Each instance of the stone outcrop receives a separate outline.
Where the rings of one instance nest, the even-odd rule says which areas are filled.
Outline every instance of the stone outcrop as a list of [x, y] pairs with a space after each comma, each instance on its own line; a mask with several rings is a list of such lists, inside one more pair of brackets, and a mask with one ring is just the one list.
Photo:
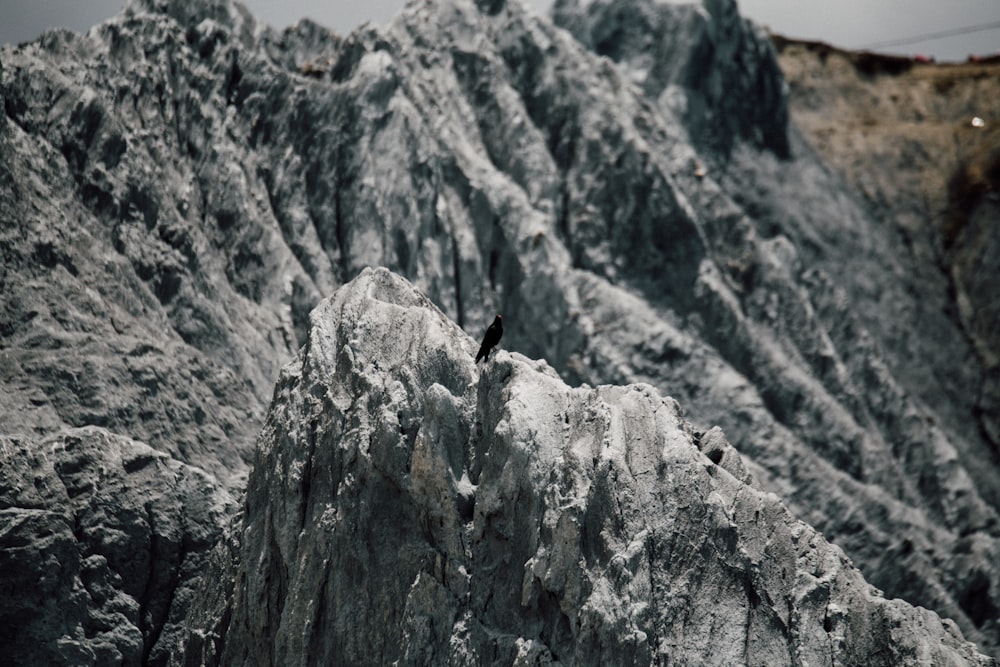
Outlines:
[[[995, 535], [998, 498], [995, 439], [990, 434], [996, 402], [988, 335], [974, 335], [956, 313], [963, 310], [982, 332], [995, 307], [981, 286], [993, 275], [986, 251], [995, 236], [973, 222], [962, 251], [948, 255], [964, 258], [960, 272], [977, 298], [973, 305], [958, 279], [948, 283], [926, 228], [936, 218], [928, 213], [949, 209], [944, 197], [948, 169], [941, 173], [932, 147], [951, 142], [955, 130], [962, 146], [978, 135], [977, 146], [989, 147], [989, 134], [971, 135], [968, 125], [978, 99], [989, 98], [990, 77], [976, 76], [984, 65], [950, 68], [906, 78], [913, 61], [820, 49], [804, 58], [783, 45], [781, 63], [790, 81], [789, 105], [796, 123], [788, 127], [789, 153], [746, 150], [754, 141], [750, 134], [725, 156], [700, 150], [704, 180], [713, 180], [748, 217], [755, 237], [769, 239], [769, 250], [753, 249], [748, 235], [739, 239], [745, 254], [716, 256], [722, 268], [747, 267], [746, 258], [780, 252], [762, 264], [785, 267], [785, 286], [780, 288], [756, 267], [736, 270], [737, 322], [745, 314], [754, 324], [734, 336], [729, 314], [700, 333], [729, 363], [749, 378], [770, 414], [761, 421], [755, 408], [736, 421], [712, 406], [735, 403], [674, 393], [698, 420], [711, 413], [710, 423], [722, 423], [741, 451], [771, 470], [759, 478], [849, 552], [871, 580], [891, 593], [946, 612], [983, 641], [997, 645], [996, 596], [993, 565], [973, 566], [962, 556], [965, 531], [925, 541], [909, 528], [901, 507], [889, 509], [881, 498], [846, 478], [819, 491], [825, 462], [866, 482], [873, 479], [861, 471], [885, 456], [905, 463], [921, 497], [937, 496], [913, 465], [918, 459], [941, 461], [945, 441], [967, 468], [956, 488], [974, 486], [991, 509], [969, 509], [984, 533]], [[642, 30], [619, 29], [598, 46], [593, 35], [621, 22], [661, 22], [675, 13], [698, 20], [722, 15], [722, 25], [739, 26], [734, 7], [706, 2], [703, 10], [653, 2], [564, 2], [557, 4], [554, 18], [581, 39], [615, 58], [665, 116], [685, 108], [686, 99], [705, 99], [696, 85], [678, 83], [662, 94], [655, 73], [671, 69], [677, 39], [666, 45]], [[757, 40], [750, 53], [720, 64], [718, 77], [730, 73], [731, 104], [756, 98], [740, 80], [740, 73], [772, 72], [775, 55], [753, 28], [744, 28], [743, 41]], [[805, 409], [822, 420], [804, 416], [789, 372], [798, 359], [851, 416], [845, 422], [830, 407]], [[981, 150], [957, 176], [970, 175], [973, 210], [989, 211], [989, 150]], [[787, 462], [800, 445], [783, 445], [785, 427], [826, 460], [801, 478], [802, 469]], [[727, 213], [700, 188], [689, 188], [680, 183], [697, 210], [719, 218]], [[849, 422], [866, 431], [868, 444], [831, 451], [830, 431], [860, 433]], [[752, 339], [759, 334], [778, 342], [783, 360], [771, 366], [766, 342], [755, 351], [731, 342]], [[817, 159], [814, 144], [836, 167], [847, 168], [849, 184]], [[667, 388], [686, 382], [631, 375]], [[787, 309], [793, 302], [777, 295], [796, 293], [808, 302]], [[955, 99], [947, 104], [937, 89], [953, 85]], [[957, 545], [951, 556], [939, 554], [933, 543]], [[891, 473], [876, 485], [889, 489], [900, 476]], [[885, 540], [885, 516], [895, 526], [887, 532], [907, 537]], [[734, 227], [719, 226], [707, 235], [731, 234]], [[918, 557], [913, 536], [927, 547]], [[801, 334], [822, 331], [819, 340]], [[795, 479], [790, 489], [777, 479]], [[917, 159], [924, 145], [928, 161]], [[950, 588], [949, 602], [939, 595]]]
[[683, 418], [679, 405], [648, 385], [568, 387], [548, 365], [505, 350], [477, 369], [474, 342], [406, 281], [382, 269], [365, 271], [312, 312], [310, 333], [299, 357], [282, 371], [248, 484], [230, 626], [213, 650], [183, 659], [226, 664], [665, 664], [993, 664], [962, 639], [954, 623], [900, 601], [881, 598], [839, 549], [791, 515], [775, 495], [761, 490], [718, 428], [702, 434]]
[[[245, 212], [236, 228], [214, 223], [223, 216], [219, 199], [241, 195], [227, 187], [227, 178], [240, 179], [236, 163], [224, 159], [210, 163], [193, 155], [195, 138], [216, 152], [232, 154], [234, 141], [224, 130], [225, 105], [202, 104], [198, 95], [219, 95], [226, 84], [201, 64], [176, 23], [148, 15], [141, 19], [122, 17], [83, 36], [58, 30], [14, 51], [6, 47], [3, 85], [7, 128], [0, 140], [2, 275], [2, 378], [5, 409], [0, 416], [1, 431], [50, 434], [64, 427], [95, 425], [138, 439], [225, 478], [244, 471], [276, 371], [296, 348], [286, 296], [251, 287], [255, 267], [279, 282], [286, 277], [277, 249], [258, 267], [246, 247], [269, 244], [269, 235]], [[203, 81], [208, 90], [194, 90]]]
[[[504, 315], [506, 349], [544, 360], [572, 385], [647, 384], [677, 399], [699, 433], [719, 424], [734, 449], [711, 449], [721, 462], [738, 454], [759, 485], [840, 546], [875, 586], [955, 620], [965, 636], [991, 652], [1000, 638], [997, 469], [988, 430], [981, 430], [977, 352], [943, 306], [947, 293], [873, 216], [785, 122], [784, 89], [769, 46], [725, 1], [677, 11], [676, 19], [694, 30], [685, 47], [643, 56], [643, 45], [573, 36], [511, 2], [429, 1], [411, 3], [391, 24], [339, 37], [307, 21], [280, 33], [260, 26], [240, 5], [225, 1], [134, 0], [118, 17], [82, 36], [59, 30], [2, 53], [0, 160], [0, 396], [0, 430], [32, 449], [84, 426], [140, 441], [237, 489], [247, 469], [278, 370], [310, 336], [309, 314], [314, 305], [369, 266], [386, 266], [409, 280], [450, 319], [477, 336], [498, 311]], [[212, 655], [229, 625], [227, 589], [211, 589], [190, 608], [202, 622], [189, 650]], [[204, 565], [221, 582], [230, 578], [247, 535], [231, 534]], [[651, 2], [622, 5], [653, 18]], [[280, 616], [278, 609], [241, 611]]]
[[170, 654], [162, 648], [178, 642], [180, 625], [198, 588], [203, 588], [202, 569], [237, 506], [215, 478], [138, 442], [89, 426], [41, 439], [0, 436], [0, 591], [0, 622], [3, 626], [4, 663], [12, 665], [52, 665], [165, 664]]

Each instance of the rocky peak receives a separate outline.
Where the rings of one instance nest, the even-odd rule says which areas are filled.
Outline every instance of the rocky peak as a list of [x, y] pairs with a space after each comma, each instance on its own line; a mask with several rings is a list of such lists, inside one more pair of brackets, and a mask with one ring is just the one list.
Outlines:
[[761, 491], [718, 429], [702, 434], [683, 418], [679, 405], [647, 385], [569, 387], [545, 364], [503, 349], [479, 368], [471, 362], [476, 343], [406, 281], [386, 270], [366, 270], [314, 310], [307, 344], [280, 377], [248, 486], [228, 631], [209, 648], [174, 660], [229, 664], [254, 660], [291, 665], [345, 661], [354, 664], [607, 664], [826, 664], [989, 664], [952, 626], [929, 611], [885, 599], [867, 583], [841, 551], [791, 515], [775, 495]]

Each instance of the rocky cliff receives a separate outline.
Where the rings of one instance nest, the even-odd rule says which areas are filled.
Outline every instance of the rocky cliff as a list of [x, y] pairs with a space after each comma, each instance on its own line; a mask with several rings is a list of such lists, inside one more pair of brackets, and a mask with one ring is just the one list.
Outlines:
[[[914, 462], [913, 444], [941, 440], [937, 435], [916, 436], [913, 417], [922, 412], [934, 431], [943, 426], [960, 460], [980, 462], [967, 468], [974, 485], [992, 507], [997, 507], [997, 440], [993, 435], [996, 369], [986, 322], [992, 321], [996, 299], [984, 286], [998, 273], [987, 258], [996, 236], [982, 227], [991, 209], [990, 132], [975, 133], [968, 123], [992, 94], [991, 63], [952, 67], [917, 66], [907, 59], [847, 53], [821, 45], [807, 45], [800, 51], [779, 39], [781, 68], [788, 73], [788, 95], [760, 81], [773, 57], [758, 29], [737, 19], [733, 3], [705, 3], [702, 8], [651, 2], [580, 2], [565, 0], [556, 4], [555, 19], [586, 43], [614, 58], [663, 113], [676, 112], [694, 138], [704, 134], [706, 123], [683, 115], [691, 100], [704, 101], [706, 86], [731, 92], [728, 108], [738, 109], [742, 121], [712, 120], [716, 135], [743, 137], [727, 152], [701, 150], [704, 169], [749, 217], [758, 235], [792, 242], [797, 262], [789, 275], [811, 302], [804, 308], [826, 322], [819, 325], [867, 407], [857, 423], [874, 424], [895, 457]], [[883, 523], [873, 516], [857, 522], [858, 512], [843, 513], [852, 500], [834, 500], [829, 491], [795, 500], [804, 487], [823, 487], [800, 479], [784, 497], [859, 560], [869, 577], [893, 594], [936, 607], [932, 570], [960, 561], [928, 551], [928, 560], [916, 564], [910, 538], [894, 544], [859, 525]], [[801, 416], [789, 420], [773, 402], [774, 384], [785, 385], [787, 380], [766, 380], [759, 359], [746, 365], [722, 343], [714, 343], [729, 363], [748, 375], [764, 396], [769, 412], [798, 436], [814, 443], [828, 439], [827, 433], [813, 432]], [[966, 570], [957, 600], [976, 626], [996, 639], [995, 598], [979, 573]], [[711, 79], [691, 80], [673, 66], [680, 41], [693, 51], [715, 54], [734, 41], [748, 45], [736, 56], [718, 59]], [[787, 127], [789, 152], [746, 149], [761, 145], [766, 128], [746, 124], [763, 118], [750, 110], [762, 106], [772, 110], [766, 118], [782, 118], [789, 110], [795, 122]], [[758, 326], [776, 316], [782, 323], [776, 339], [784, 339], [805, 321], [776, 305], [772, 284], [769, 316], [744, 302], [744, 311]], [[717, 416], [745, 454], [772, 429], [755, 426], [754, 445], [744, 445], [742, 425]], [[681, 40], [670, 30], [633, 29], [635, 25], [660, 26], [682, 20], [702, 27], [727, 13], [714, 27], [688, 30]], [[960, 239], [949, 252], [934, 249], [953, 246], [941, 233], [957, 209], [962, 215]], [[953, 141], [960, 148], [954, 162], [942, 161], [935, 149]], [[843, 404], [844, 396], [819, 369], [819, 381]], [[945, 203], [946, 192], [967, 192], [960, 206]], [[927, 498], [935, 493], [916, 475], [919, 493]], [[892, 556], [876, 555], [870, 544], [887, 546]], [[889, 416], [906, 403], [909, 417]], [[780, 477], [798, 476], [794, 466], [777, 473]], [[793, 406], [799, 399], [786, 396], [777, 403]], [[835, 465], [842, 470], [851, 463], [842, 458]], [[665, 88], [663, 71], [674, 73]], [[961, 543], [957, 537], [930, 541]]]
[[[407, 282], [384, 269], [367, 270], [314, 310], [306, 343], [297, 358], [282, 370], [249, 478], [228, 628], [211, 643], [195, 633], [187, 663], [258, 664], [635, 664], [728, 665], [859, 664], [991, 664], [934, 613], [881, 597], [838, 549], [788, 512], [776, 495], [760, 490], [720, 430], [698, 431], [682, 417], [680, 406], [648, 385], [568, 387], [546, 363], [502, 350], [479, 369], [472, 361], [477, 344]], [[221, 627], [215, 619], [194, 618], [195, 627]]]
[[[556, 15], [577, 37], [511, 2], [431, 1], [411, 3], [390, 25], [338, 37], [307, 21], [280, 33], [263, 28], [237, 3], [135, 0], [118, 17], [82, 36], [58, 31], [2, 52], [0, 164], [0, 393], [0, 430], [33, 451], [82, 427], [141, 442], [238, 490], [279, 369], [310, 336], [309, 310], [368, 266], [385, 266], [406, 277], [449, 318], [476, 336], [498, 311], [506, 322], [504, 347], [547, 362], [570, 386], [645, 383], [678, 400], [699, 433], [719, 424], [760, 485], [841, 547], [874, 585], [954, 620], [966, 637], [993, 652], [1000, 636], [996, 440], [980, 426], [982, 358], [945, 307], [948, 291], [851, 190], [787, 123], [787, 98], [769, 40], [724, 1], [667, 12], [655, 2], [618, 4], [629, 28], [601, 33], [612, 5], [560, 3]], [[253, 529], [199, 563], [243, 599], [232, 622], [264, 648], [259, 615], [280, 619], [290, 579], [277, 576], [260, 607], [245, 602], [263, 584], [227, 578], [260, 533]], [[205, 621], [187, 647], [195, 654], [236, 650], [213, 641], [228, 625], [228, 589], [208, 589], [188, 607]], [[172, 648], [159, 648], [160, 611], [145, 626], [120, 619], [121, 636], [143, 636], [143, 651], [162, 660]], [[86, 623], [45, 622], [51, 647], [88, 637]], [[142, 610], [143, 601], [109, 559], [112, 585]], [[671, 24], [686, 40], [666, 43], [642, 31]], [[553, 628], [544, 643], [549, 652], [567, 651], [564, 630]], [[74, 619], [100, 611], [103, 597], [90, 595]], [[215, 515], [206, 530], [220, 540], [227, 521]], [[77, 559], [94, 550], [71, 532]], [[353, 651], [347, 639], [316, 650]], [[290, 533], [259, 553], [274, 554]], [[283, 634], [280, 647], [304, 640]], [[298, 500], [273, 497], [275, 508]], [[277, 394], [292, 390], [283, 376]]]
[[238, 505], [213, 476], [138, 442], [97, 427], [83, 427], [44, 438], [0, 436], [0, 591], [0, 618], [5, 663], [18, 665], [165, 664], [170, 653], [165, 648], [179, 641], [178, 631], [198, 588], [206, 586], [200, 575], [223, 528], [234, 515]]
[[746, 142], [787, 157], [789, 152], [787, 90], [765, 30], [740, 17], [735, 0], [710, 0], [700, 3], [660, 3], [641, 0], [556, 0], [553, 7], [553, 21], [571, 32], [585, 47], [618, 63], [628, 77], [652, 100], [683, 121], [693, 142], [706, 153], [728, 155], [737, 143]]

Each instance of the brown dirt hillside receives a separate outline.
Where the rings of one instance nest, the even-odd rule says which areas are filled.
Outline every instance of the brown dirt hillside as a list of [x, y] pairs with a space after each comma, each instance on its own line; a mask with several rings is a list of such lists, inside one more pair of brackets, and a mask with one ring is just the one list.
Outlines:
[[977, 403], [982, 430], [996, 446], [1000, 438], [1000, 192], [1000, 57], [975, 62], [938, 64], [906, 58], [840, 50], [823, 43], [773, 37], [788, 85], [791, 117], [812, 147], [862, 195], [880, 220], [895, 227], [902, 242], [901, 252], [911, 252], [928, 271], [944, 271], [949, 283], [948, 307], [972, 341], [982, 365], [983, 379]]

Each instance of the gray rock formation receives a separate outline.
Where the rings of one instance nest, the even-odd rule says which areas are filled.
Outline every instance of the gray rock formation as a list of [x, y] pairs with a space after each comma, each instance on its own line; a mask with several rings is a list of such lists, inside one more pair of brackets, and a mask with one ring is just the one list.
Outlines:
[[231, 624], [210, 653], [188, 654], [184, 660], [228, 664], [606, 664], [753, 665], [834, 664], [898, 665], [994, 664], [965, 642], [954, 624], [899, 600], [886, 600], [866, 582], [841, 551], [791, 515], [777, 497], [758, 488], [720, 431], [698, 432], [681, 416], [680, 406], [648, 385], [568, 387], [548, 365], [504, 350], [479, 370], [472, 360], [476, 343], [406, 281], [382, 269], [366, 271], [313, 311], [308, 339], [298, 358], [282, 371], [248, 484]]
[[[231, 196], [224, 183], [236, 163], [208, 164], [191, 157], [195, 132], [216, 151], [225, 153], [224, 106], [202, 105], [189, 87], [213, 77], [190, 60], [195, 54], [174, 22], [166, 30], [164, 17], [134, 20], [124, 16], [82, 37], [68, 32], [48, 32], [37, 42], [4, 53], [4, 93], [7, 128], [0, 140], [2, 275], [3, 391], [7, 408], [0, 415], [0, 432], [47, 435], [67, 426], [97, 425], [131, 436], [225, 478], [244, 471], [276, 371], [295, 347], [290, 320], [277, 295], [248, 288], [254, 263], [243, 246], [267, 243], [268, 237], [248, 214], [236, 229], [204, 223], [220, 197]], [[284, 279], [277, 250], [260, 269]], [[198, 111], [212, 118], [185, 116]]]
[[0, 591], [0, 624], [3, 628], [3, 662], [10, 665], [53, 665], [166, 664], [169, 653], [162, 648], [178, 642], [180, 625], [198, 588], [203, 587], [202, 568], [237, 506], [215, 478], [138, 442], [90, 426], [41, 439], [0, 436]]
[[641, 0], [556, 0], [552, 10], [554, 22], [570, 31], [585, 47], [618, 63], [645, 95], [683, 120], [692, 139], [708, 154], [728, 154], [737, 143], [746, 141], [785, 157], [789, 154], [787, 91], [769, 39], [764, 30], [739, 15], [736, 0], [709, 0], [682, 4]]
[[[450, 318], [477, 337], [497, 311], [505, 316], [504, 348], [546, 360], [569, 384], [645, 383], [678, 400], [700, 432], [720, 424], [735, 451], [706, 436], [723, 465], [739, 452], [745, 468], [803, 519], [837, 542], [875, 585], [954, 620], [966, 636], [992, 651], [1000, 636], [997, 466], [975, 416], [979, 368], [961, 329], [938, 309], [916, 265], [784, 123], [782, 84], [765, 41], [723, 1], [677, 15], [698, 29], [686, 48], [616, 65], [514, 2], [416, 1], [386, 28], [365, 27], [342, 39], [307, 21], [280, 33], [260, 27], [241, 6], [225, 1], [135, 0], [118, 17], [84, 35], [52, 31], [33, 43], [2, 49], [0, 186], [0, 433], [13, 434], [30, 449], [87, 425], [135, 439], [236, 487], [246, 470], [278, 370], [310, 335], [308, 313], [320, 300], [369, 266], [385, 266], [406, 277]], [[191, 605], [191, 654], [218, 655], [230, 621], [227, 588], [211, 588]], [[204, 567], [245, 597], [251, 583], [229, 577], [260, 534], [231, 534]], [[241, 602], [232, 624], [264, 647], [260, 617], [280, 618], [280, 609]], [[384, 620], [408, 593], [399, 596], [365, 607]], [[445, 633], [413, 606], [414, 632]], [[549, 652], [566, 653], [562, 630], [552, 627], [544, 642]], [[285, 601], [290, 578], [270, 580], [269, 599]], [[301, 641], [272, 625], [275, 651]], [[358, 553], [324, 554], [357, 569]], [[353, 641], [323, 648], [354, 656]], [[636, 85], [642, 61], [656, 73]], [[713, 123], [700, 125], [698, 109], [713, 110]], [[728, 65], [752, 62], [750, 79]], [[292, 377], [281, 378], [277, 393], [292, 392]], [[295, 525], [280, 525], [287, 546]], [[271, 497], [275, 509], [298, 500]]]
[[[915, 202], [929, 195], [928, 177], [912, 177], [920, 162], [908, 156], [941, 144], [929, 130], [914, 130], [913, 120], [930, 111], [935, 118], [944, 104], [922, 90], [932, 85], [925, 76], [907, 86], [880, 74], [879, 61], [844, 67], [832, 55], [827, 67], [785, 60], [793, 70], [793, 111], [809, 122], [809, 139], [836, 133], [848, 147], [860, 124], [866, 147], [891, 145], [893, 133], [903, 133], [904, 155], [882, 150], [869, 163], [857, 160], [849, 147], [835, 164], [850, 164], [863, 199], [822, 163], [794, 125], [787, 130], [789, 152], [753, 150], [766, 128], [729, 134], [742, 137], [727, 154], [701, 150], [702, 169], [740, 208], [753, 231], [739, 239], [740, 253], [724, 253], [720, 263], [736, 281], [732, 299], [740, 303], [734, 318], [724, 315], [700, 334], [755, 386], [769, 415], [740, 417], [714, 410], [722, 402], [674, 392], [696, 419], [722, 424], [741, 451], [769, 469], [760, 479], [850, 553], [872, 581], [894, 595], [947, 612], [980, 640], [996, 646], [1000, 637], [996, 616], [995, 541], [1000, 478], [996, 465], [999, 441], [989, 433], [997, 402], [991, 390], [995, 369], [989, 354], [975, 353], [990, 344], [952, 313], [965, 309], [985, 323], [996, 308], [978, 285], [994, 273], [979, 251], [993, 242], [980, 226], [976, 251], [964, 255], [979, 271], [961, 271], [978, 296], [973, 307], [960, 288], [952, 290], [922, 238], [908, 224]], [[773, 70], [774, 52], [760, 31], [739, 20], [732, 3], [705, 2], [703, 8], [645, 1], [585, 2], [558, 2], [554, 17], [583, 41], [613, 57], [666, 117], [677, 112], [695, 138], [704, 134], [702, 125], [684, 115], [692, 100], [699, 109], [709, 88], [721, 80], [729, 109], [762, 103], [777, 120], [787, 118], [783, 93], [778, 104], [777, 85], [757, 80]], [[918, 497], [937, 497], [941, 488], [916, 469], [942, 457], [962, 461], [967, 470], [942, 487], [975, 488], [991, 508], [960, 511], [991, 536], [981, 565], [972, 567], [964, 555], [966, 530], [924, 541], [915, 525], [949, 525], [952, 519], [915, 520], [862, 487], [872, 482], [886, 491], [908, 476]], [[716, 35], [728, 31], [748, 47], [738, 57], [718, 58], [712, 78], [690, 80], [676, 67], [678, 42], [713, 53]], [[823, 488], [823, 462], [803, 479], [788, 453], [811, 449], [851, 478]], [[704, 188], [681, 185], [696, 210], [712, 217], [729, 215]], [[670, 30], [635, 30], [636, 17], [646, 27], [681, 20], [702, 26], [711, 16], [719, 26], [693, 30], [680, 39]], [[956, 95], [956, 111], [982, 91], [981, 77], [969, 72], [970, 83]], [[869, 122], [870, 110], [853, 126], [844, 108], [868, 109], [875, 103], [886, 117]], [[793, 378], [801, 372], [819, 382], [828, 398], [819, 398]], [[856, 433], [855, 445], [835, 444], [829, 433]], [[708, 237], [735, 240], [734, 229], [720, 224]], [[890, 127], [881, 143], [871, 129], [881, 121]], [[754, 236], [779, 253], [751, 250]], [[784, 444], [784, 427], [807, 446]], [[906, 472], [890, 472], [889, 460], [901, 462]], [[666, 390], [684, 379], [666, 382], [648, 378]], [[779, 288], [772, 270], [761, 266], [782, 267]], [[739, 115], [747, 120], [760, 118], [744, 108]], [[950, 147], [953, 124], [942, 135]], [[713, 118], [712, 124], [725, 130], [726, 122]], [[782, 349], [771, 363], [774, 342]], [[962, 73], [942, 72], [947, 81]]]

